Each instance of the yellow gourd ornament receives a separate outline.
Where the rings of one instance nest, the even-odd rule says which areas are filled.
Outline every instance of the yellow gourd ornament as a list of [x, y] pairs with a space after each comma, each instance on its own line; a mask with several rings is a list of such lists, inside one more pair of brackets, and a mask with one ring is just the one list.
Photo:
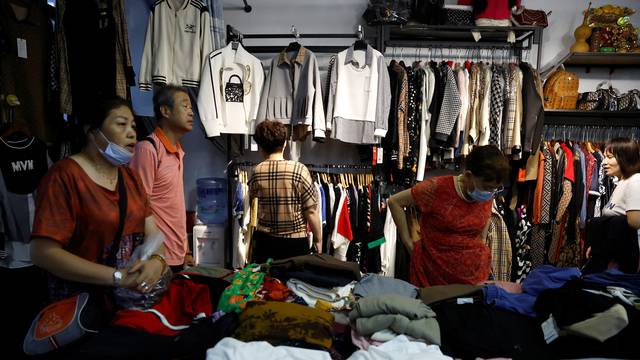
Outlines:
[[574, 31], [574, 36], [576, 39], [575, 43], [571, 46], [570, 51], [573, 52], [590, 52], [590, 47], [586, 40], [591, 36], [592, 30], [588, 23], [591, 3], [589, 3], [589, 7], [584, 13], [583, 23]]

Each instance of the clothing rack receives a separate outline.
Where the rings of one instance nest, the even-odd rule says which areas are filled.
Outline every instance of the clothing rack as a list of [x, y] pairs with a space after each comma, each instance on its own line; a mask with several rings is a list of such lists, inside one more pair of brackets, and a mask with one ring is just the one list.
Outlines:
[[[304, 164], [310, 171], [314, 172], [337, 173], [359, 172], [363, 172], [372, 171], [373, 169], [372, 165], [354, 164]], [[243, 161], [245, 162], [231, 162], [227, 168], [233, 167], [238, 168], [244, 168], [244, 169], [256, 166], [260, 162]]]
[[[295, 41], [302, 38], [307, 39], [361, 39], [364, 35], [360, 25], [358, 31], [351, 33], [326, 33], [304, 34], [299, 33], [293, 24], [290, 33], [266, 33], [244, 34], [228, 23], [227, 28], [227, 41], [238, 41], [242, 43], [244, 39], [291, 39]], [[250, 45], [245, 47], [246, 50], [253, 53], [279, 53], [288, 45]], [[350, 45], [312, 45], [304, 47], [314, 52], [321, 53], [336, 53], [343, 50]]]
[[[288, 46], [286, 45], [251, 45], [247, 46], [242, 42], [246, 39], [290, 39], [297, 42], [302, 38], [309, 39], [347, 39], [364, 40], [364, 32], [363, 27], [359, 25], [354, 33], [327, 33], [305, 34], [299, 33], [295, 25], [291, 25], [290, 33], [272, 33], [244, 34], [233, 26], [228, 23], [226, 27], [227, 42], [240, 42], [246, 50], [252, 53], [279, 53]], [[228, 184], [228, 218], [231, 222], [231, 206], [233, 199], [233, 194], [231, 187], [236, 175], [236, 171], [229, 171], [230, 168], [245, 168], [257, 165], [257, 163], [247, 162], [236, 162], [229, 157], [227, 159], [228, 163], [226, 172]], [[343, 44], [341, 45], [312, 45], [303, 47], [317, 53], [337, 53], [352, 45], [350, 44]], [[342, 170], [349, 169], [356, 170], [361, 168], [351, 167], [348, 168], [344, 166], [357, 166], [355, 165], [326, 165], [319, 166], [323, 170], [337, 169]], [[230, 245], [227, 252], [229, 263], [233, 257], [232, 247]], [[227, 136], [227, 154], [230, 147], [230, 138]], [[316, 168], [313, 164], [309, 164], [310, 170]]]
[[[248, 171], [261, 162], [245, 161], [238, 162], [231, 160], [227, 165], [226, 170], [228, 185], [228, 214], [229, 236], [225, 236], [226, 256], [225, 255], [227, 266], [231, 266], [233, 259], [233, 248], [231, 232], [232, 230], [231, 221], [233, 221], [232, 209], [234, 201], [233, 196], [235, 193], [235, 185], [238, 178], [238, 171]], [[359, 175], [370, 175], [373, 180], [373, 166], [365, 164], [304, 164], [313, 175], [318, 174], [327, 174], [335, 177], [336, 181], [338, 175], [346, 174]], [[361, 180], [356, 179], [356, 183]]]
[[587, 141], [605, 142], [610, 139], [618, 137], [628, 137], [632, 139], [640, 139], [640, 128], [636, 127], [630, 127], [612, 124], [608, 126], [580, 125], [545, 125], [543, 130], [544, 140], [564, 140]]
[[387, 47], [387, 48], [391, 47], [391, 53], [400, 52], [404, 53], [408, 49], [410, 49], [421, 55], [439, 55], [444, 56], [446, 50], [447, 56], [481, 57], [491, 56], [497, 50], [510, 52], [514, 56], [518, 55], [511, 45], [500, 43], [491, 43], [491, 46], [479, 47], [470, 45], [464, 46], [459, 46], [451, 43], [443, 42], [426, 46], [421, 46], [421, 43], [409, 44], [395, 44], [392, 42]]
[[373, 169], [371, 165], [344, 164], [326, 164], [322, 165], [314, 164], [304, 164], [308, 169], [313, 172], [336, 173], [344, 173], [367, 172], [371, 172]]
[[636, 127], [640, 126], [640, 112], [636, 111], [598, 111], [576, 110], [557, 110], [545, 110], [545, 125], [562, 125], [606, 127], [614, 126], [621, 127]]
[[520, 63], [523, 57], [510, 46], [502, 44], [497, 44], [493, 47], [485, 48], [479, 48], [471, 46], [464, 47], [452, 46], [449, 44], [439, 44], [421, 48], [418, 44], [414, 47], [387, 47], [386, 58], [391, 59], [402, 59], [413, 58], [417, 61], [422, 60], [456, 60], [461, 61], [468, 60], [479, 62], [484, 60], [493, 63]]
[[[536, 26], [499, 27], [483, 26], [462, 26], [440, 25], [408, 24], [403, 26], [391, 25], [378, 25], [378, 35], [376, 41], [376, 48], [385, 54], [387, 47], [414, 47], [429, 48], [441, 46], [464, 49], [484, 49], [496, 47], [507, 47], [512, 49], [517, 57], [521, 59], [524, 52], [529, 52], [533, 50], [533, 45], [538, 45], [536, 50], [535, 67], [538, 68], [541, 64], [543, 28]], [[508, 42], [508, 36], [511, 32], [515, 37], [513, 42]]]

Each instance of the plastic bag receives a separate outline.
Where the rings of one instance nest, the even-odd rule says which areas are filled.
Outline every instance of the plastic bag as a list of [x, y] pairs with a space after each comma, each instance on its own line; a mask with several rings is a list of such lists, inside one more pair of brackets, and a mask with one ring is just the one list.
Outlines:
[[[166, 266], [165, 270], [160, 279], [152, 288], [149, 292], [145, 293], [140, 292], [134, 289], [122, 288], [114, 288], [114, 294], [115, 302], [120, 307], [127, 309], [147, 309], [158, 303], [164, 293], [168, 289], [173, 274], [169, 266]], [[159, 233], [145, 239], [144, 243], [134, 249], [131, 257], [125, 267], [129, 268], [135, 264], [138, 260], [147, 260], [161, 246], [165, 239], [163, 233]]]

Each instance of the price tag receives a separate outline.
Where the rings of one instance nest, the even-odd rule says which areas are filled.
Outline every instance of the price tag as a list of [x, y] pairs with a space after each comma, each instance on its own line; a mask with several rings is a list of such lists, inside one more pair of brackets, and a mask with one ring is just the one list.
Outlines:
[[380, 147], [377, 152], [377, 162], [378, 164], [382, 164], [383, 162], [383, 149], [384, 148]]
[[27, 59], [27, 44], [26, 39], [18, 38], [17, 39], [17, 47], [18, 57], [22, 58]]
[[551, 343], [553, 341], [559, 337], [559, 329], [557, 324], [555, 320], [551, 314], [548, 319], [540, 325], [543, 331], [544, 338], [547, 344]]
[[250, 149], [253, 153], [254, 152], [258, 151], [258, 145], [252, 137], [251, 140]]

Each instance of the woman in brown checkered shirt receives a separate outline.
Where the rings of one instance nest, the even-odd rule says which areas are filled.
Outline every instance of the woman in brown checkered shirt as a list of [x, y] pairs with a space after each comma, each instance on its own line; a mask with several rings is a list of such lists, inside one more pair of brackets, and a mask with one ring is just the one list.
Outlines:
[[278, 121], [263, 121], [256, 127], [254, 137], [265, 160], [254, 168], [249, 184], [251, 200], [258, 198], [258, 222], [256, 231], [253, 236], [252, 262], [263, 263], [269, 258], [282, 259], [311, 253], [307, 229], [311, 228], [315, 248], [320, 252], [322, 248], [322, 231], [318, 205], [318, 194], [308, 169], [301, 163], [284, 159], [283, 154], [287, 137], [287, 127]]

